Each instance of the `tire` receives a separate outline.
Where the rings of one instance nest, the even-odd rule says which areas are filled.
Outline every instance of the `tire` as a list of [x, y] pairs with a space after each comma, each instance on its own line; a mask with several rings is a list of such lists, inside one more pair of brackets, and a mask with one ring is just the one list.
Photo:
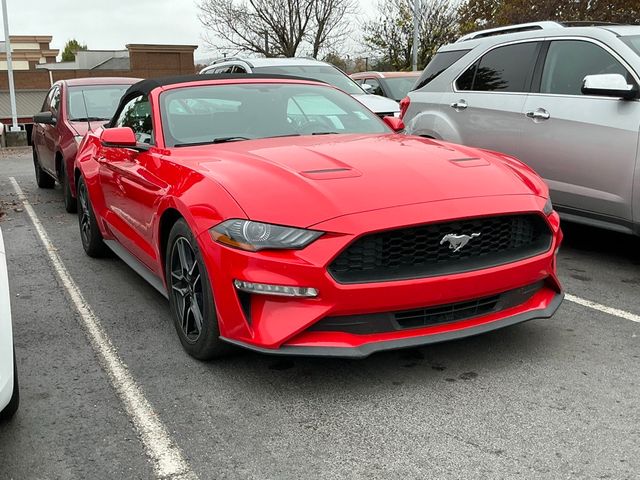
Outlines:
[[36, 180], [36, 181], [39, 188], [48, 189], [54, 188], [55, 184], [55, 179], [42, 169], [38, 157], [35, 147], [32, 149]]
[[71, 213], [77, 213], [77, 199], [73, 197], [70, 187], [68, 174], [67, 176], [65, 161], [62, 160], [61, 172], [60, 179], [62, 187], [64, 200], [64, 204], [66, 212]]
[[15, 358], [15, 350], [13, 354], [14, 362], [14, 378], [13, 391], [12, 396], [8, 404], [0, 413], [0, 421], [5, 421], [10, 419], [14, 416], [18, 409], [19, 405], [19, 386], [18, 377], [17, 366]]
[[78, 182], [77, 208], [79, 225], [82, 244], [86, 254], [91, 257], [98, 258], [106, 256], [108, 252], [108, 248], [105, 244], [96, 220], [94, 212], [89, 197], [85, 182], [82, 176], [80, 176]]
[[183, 347], [189, 355], [200, 360], [207, 360], [221, 356], [229, 352], [230, 346], [218, 338], [220, 333], [210, 280], [197, 242], [184, 219], [179, 219], [172, 228], [169, 236], [165, 258], [166, 281], [169, 295], [171, 313], [176, 330]]

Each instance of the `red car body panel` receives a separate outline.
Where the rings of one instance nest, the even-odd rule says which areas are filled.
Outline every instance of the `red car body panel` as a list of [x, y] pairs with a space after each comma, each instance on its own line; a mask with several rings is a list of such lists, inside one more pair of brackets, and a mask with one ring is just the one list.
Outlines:
[[[198, 84], [272, 82], [283, 81], [245, 78], [241, 80], [205, 80], [155, 88], [150, 94], [157, 145], [144, 152], [106, 147], [100, 144], [100, 129], [87, 135], [77, 159], [77, 175], [83, 175], [104, 240], [116, 240], [165, 286], [162, 236], [163, 222], [177, 214], [185, 219], [197, 239], [213, 288], [222, 339], [270, 353], [364, 356], [375, 350], [403, 346], [465, 336], [508, 324], [509, 319], [549, 318], [561, 301], [562, 290], [556, 274], [555, 257], [562, 239], [557, 213], [542, 214], [549, 195], [546, 185], [532, 170], [509, 156], [400, 134], [308, 136], [251, 140], [233, 143], [165, 149], [157, 98], [166, 90]], [[343, 249], [360, 236], [374, 232], [444, 221], [530, 212], [544, 219], [553, 237], [549, 249], [540, 255], [485, 269], [427, 278], [341, 285], [326, 269]], [[454, 303], [517, 289], [541, 281], [543, 286], [524, 303], [504, 311], [435, 326], [367, 335], [307, 330], [324, 317], [397, 311]], [[297, 227], [310, 227], [327, 233], [303, 249], [247, 252], [214, 242], [208, 230], [226, 219], [246, 219]], [[261, 283], [318, 288], [318, 298], [290, 298], [252, 294], [249, 321], [233, 283], [235, 279]]]
[[65, 170], [68, 174], [69, 186], [74, 197], [76, 193], [73, 173], [75, 166], [75, 160], [78, 148], [77, 136], [84, 136], [88, 131], [100, 128], [105, 121], [81, 122], [69, 120], [67, 101], [69, 87], [76, 86], [109, 85], [130, 85], [136, 83], [140, 79], [124, 77], [98, 77], [96, 78], [86, 78], [62, 80], [55, 83], [52, 88], [60, 88], [61, 93], [60, 112], [58, 112], [56, 125], [35, 124], [32, 133], [32, 143], [37, 152], [41, 167], [59, 182], [61, 182], [60, 173], [61, 169], [58, 160], [62, 159], [65, 163]]

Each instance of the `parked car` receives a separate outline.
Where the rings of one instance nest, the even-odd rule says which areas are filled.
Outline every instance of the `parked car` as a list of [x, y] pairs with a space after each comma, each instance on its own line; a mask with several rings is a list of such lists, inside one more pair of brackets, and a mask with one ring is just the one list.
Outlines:
[[199, 74], [241, 74], [245, 73], [293, 75], [322, 81], [339, 88], [355, 98], [380, 117], [399, 115], [400, 108], [397, 102], [380, 95], [370, 94], [364, 90], [345, 73], [331, 64], [313, 59], [301, 58], [229, 58], [220, 60], [201, 70]]
[[37, 183], [40, 188], [53, 188], [57, 180], [62, 185], [65, 209], [71, 213], [76, 211], [76, 189], [72, 173], [78, 145], [86, 133], [102, 125], [111, 118], [117, 106], [121, 96], [128, 87], [140, 80], [133, 78], [103, 77], [62, 80], [55, 83], [48, 92], [40, 113], [34, 115], [34, 126], [32, 132], [33, 158]]
[[387, 97], [399, 102], [405, 97], [414, 85], [421, 72], [382, 72], [369, 71], [351, 74], [350, 77], [366, 91], [373, 94]]
[[566, 219], [623, 232], [640, 234], [640, 163], [637, 158], [640, 126], [640, 27], [612, 25], [591, 26], [542, 22], [476, 32], [440, 49], [418, 80], [415, 88], [402, 103], [407, 131], [413, 134], [505, 152], [519, 158], [538, 172], [548, 183], [555, 207]]
[[18, 375], [13, 342], [12, 325], [10, 301], [8, 275], [6, 261], [6, 255], [2, 232], [0, 229], [0, 421], [9, 419], [15, 415], [19, 405], [19, 392]]
[[109, 247], [168, 298], [173, 320], [184, 349], [196, 358], [207, 359], [221, 354], [229, 343], [265, 353], [362, 357], [376, 351], [414, 346], [473, 335], [534, 318], [551, 317], [563, 299], [554, 260], [562, 235], [544, 183], [532, 170], [509, 156], [393, 133], [404, 127], [397, 117], [382, 120], [341, 90], [323, 83], [294, 77], [229, 75], [146, 80], [129, 88], [109, 125], [88, 134], [76, 159], [82, 247], [89, 256], [100, 256]]

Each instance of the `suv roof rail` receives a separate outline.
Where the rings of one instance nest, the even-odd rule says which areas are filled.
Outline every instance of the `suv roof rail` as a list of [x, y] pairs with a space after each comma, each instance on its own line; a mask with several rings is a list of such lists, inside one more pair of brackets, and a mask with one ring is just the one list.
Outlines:
[[244, 59], [240, 57], [223, 57], [216, 59], [207, 66], [210, 66], [229, 61], [244, 61]]
[[610, 26], [621, 25], [623, 24], [611, 22], [587, 21], [563, 21], [559, 22], [562, 26], [569, 27], [580, 27], [601, 26]]
[[540, 22], [535, 22], [519, 24], [482, 30], [470, 33], [463, 36], [456, 40], [456, 43], [470, 40], [483, 38], [492, 36], [516, 33], [527, 31], [542, 30], [560, 28], [562, 28], [566, 25], [553, 21], [544, 21]]

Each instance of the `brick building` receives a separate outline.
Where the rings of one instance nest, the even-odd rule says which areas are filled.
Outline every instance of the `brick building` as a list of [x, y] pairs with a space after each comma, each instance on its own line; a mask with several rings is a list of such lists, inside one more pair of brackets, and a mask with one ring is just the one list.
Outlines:
[[[169, 75], [191, 74], [195, 72], [194, 53], [197, 46], [187, 45], [128, 44], [125, 50], [90, 50], [77, 52], [75, 62], [56, 62], [58, 51], [49, 48], [51, 36], [11, 36], [18, 122], [30, 130], [33, 115], [38, 112], [51, 85], [59, 80], [88, 77], [127, 77], [148, 78]], [[0, 123], [11, 124], [11, 115], [6, 68], [6, 50], [3, 50], [4, 42], [0, 42]]]

